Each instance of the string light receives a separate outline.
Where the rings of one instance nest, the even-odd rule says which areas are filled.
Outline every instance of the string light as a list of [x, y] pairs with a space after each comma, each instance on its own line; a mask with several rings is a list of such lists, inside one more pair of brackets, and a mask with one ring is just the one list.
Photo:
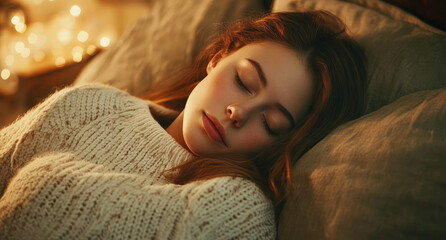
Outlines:
[[75, 46], [72, 50], [73, 60], [75, 62], [81, 62], [82, 60], [83, 52], [83, 48], [79, 46]]
[[83, 48], [80, 46], [75, 46], [72, 50], [72, 54], [78, 53], [82, 54], [83, 52]]
[[77, 5], [73, 5], [70, 10], [71, 15], [75, 17], [79, 16], [81, 12], [81, 8]]
[[13, 15], [13, 17], [11, 18], [11, 22], [14, 26], [15, 25], [21, 22], [21, 23], [25, 23], [25, 19], [24, 12], [22, 10], [18, 9], [19, 10], [14, 10], [11, 15]]
[[[99, 35], [90, 29], [85, 28], [86, 19], [78, 18], [83, 13], [80, 5], [70, 5], [64, 10], [62, 10], [52, 18], [43, 22], [33, 22], [29, 23], [24, 11], [19, 9], [9, 13], [8, 17], [11, 23], [11, 31], [8, 32], [10, 36], [6, 36], [9, 44], [8, 51], [5, 55], [0, 55], [3, 61], [4, 65], [2, 72], [2, 78], [5, 79], [7, 74], [9, 79], [17, 74], [16, 72], [27, 71], [28, 68], [45, 68], [49, 66], [63, 67], [71, 62], [81, 62], [86, 58], [87, 54], [91, 56], [96, 53], [98, 48], [105, 48], [110, 46], [114, 32], [108, 32], [107, 35]], [[36, 5], [39, 4], [43, 7], [44, 2], [53, 2], [56, 0], [28, 0]]]
[[73, 56], [73, 61], [76, 62], [81, 62], [82, 60], [83, 55], [79, 53], [75, 53]]
[[38, 38], [37, 34], [33, 33], [32, 33], [28, 35], [28, 42], [31, 44], [36, 44], [38, 42]]
[[97, 48], [95, 45], [91, 44], [87, 47], [87, 51], [86, 51], [88, 55], [93, 55], [95, 52]]
[[66, 61], [65, 62], [65, 58], [61, 57], [57, 57], [55, 60], [55, 64], [57, 67], [61, 67], [64, 66]]
[[0, 75], [3, 80], [7, 80], [10, 76], [11, 74], [9, 70], [10, 69], [4, 69], [2, 70]]
[[15, 49], [17, 53], [20, 53], [25, 49], [25, 45], [22, 41], [18, 41], [15, 45]]
[[110, 42], [110, 39], [107, 37], [102, 37], [100, 40], [100, 44], [102, 47], [106, 47], [109, 46]]
[[14, 25], [18, 24], [20, 22], [20, 18], [16, 15], [11, 18], [11, 23]]
[[77, 36], [77, 39], [81, 42], [86, 42], [88, 40], [89, 34], [85, 31], [83, 30], [79, 32]]
[[22, 22], [17, 22], [19, 23], [15, 24], [15, 30], [20, 33], [24, 33], [25, 32], [27, 28], [26, 24], [25, 24]]
[[31, 52], [29, 48], [24, 48], [22, 52], [20, 53], [23, 58], [28, 58], [29, 57]]

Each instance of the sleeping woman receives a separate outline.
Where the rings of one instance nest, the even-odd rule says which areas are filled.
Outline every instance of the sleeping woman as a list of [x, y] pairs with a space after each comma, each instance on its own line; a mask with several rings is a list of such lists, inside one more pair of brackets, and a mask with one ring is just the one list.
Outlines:
[[111, 87], [96, 84], [64, 89], [54, 94], [15, 122], [0, 131], [0, 239], [244, 239], [274, 239], [276, 235], [276, 219], [291, 187], [291, 167], [305, 152], [337, 126], [359, 116], [362, 110], [366, 85], [365, 57], [360, 47], [346, 32], [345, 25], [336, 17], [326, 11], [304, 12], [272, 13], [259, 18], [237, 22], [205, 48], [190, 67], [180, 70], [169, 81], [165, 81], [141, 98]]

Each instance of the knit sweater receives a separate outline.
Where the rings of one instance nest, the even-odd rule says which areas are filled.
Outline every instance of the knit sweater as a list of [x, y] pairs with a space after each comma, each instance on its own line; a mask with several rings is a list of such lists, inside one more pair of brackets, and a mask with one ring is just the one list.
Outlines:
[[218, 239], [273, 239], [276, 235], [273, 207], [271, 203], [254, 183], [238, 177], [221, 177], [179, 185], [171, 183], [160, 173], [194, 157], [183, 148], [163, 129], [154, 116], [172, 117], [173, 112], [154, 103], [136, 98], [123, 91], [100, 85], [86, 85], [80, 87], [64, 89], [54, 94], [11, 125], [0, 131], [0, 239]]

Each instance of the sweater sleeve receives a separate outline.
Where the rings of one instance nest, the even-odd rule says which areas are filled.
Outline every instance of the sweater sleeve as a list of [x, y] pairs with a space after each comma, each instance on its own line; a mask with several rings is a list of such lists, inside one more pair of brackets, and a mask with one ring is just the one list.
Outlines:
[[[112, 88], [97, 84], [92, 84], [73, 88], [71, 87], [60, 90], [32, 109], [12, 124], [0, 130], [0, 196], [2, 196], [3, 192], [12, 176], [34, 156], [50, 151], [56, 151], [63, 148], [68, 138], [73, 134], [73, 130], [94, 120], [121, 108], [125, 102], [119, 102], [119, 96], [125, 93]], [[98, 106], [101, 104], [107, 106]]]
[[192, 231], [191, 234], [192, 239], [275, 239], [276, 232], [273, 206], [260, 189], [251, 182], [242, 178], [226, 177], [221, 177], [195, 183], [200, 186], [196, 188], [189, 198], [189, 205], [187, 219], [188, 225]]
[[0, 239], [25, 239], [31, 238], [42, 239], [85, 239], [90, 238], [113, 239], [260, 239], [273, 239], [275, 235], [275, 227], [272, 208], [260, 192], [243, 180], [228, 177], [207, 181], [203, 181], [180, 186], [172, 184], [154, 185], [148, 183], [146, 178], [133, 174], [115, 173], [103, 166], [80, 160], [70, 153], [55, 153], [35, 159], [21, 169], [12, 180], [0, 202]]

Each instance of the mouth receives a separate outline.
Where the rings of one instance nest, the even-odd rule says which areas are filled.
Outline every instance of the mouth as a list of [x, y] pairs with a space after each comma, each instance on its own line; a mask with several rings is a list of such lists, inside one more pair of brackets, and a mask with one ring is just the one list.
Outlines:
[[223, 127], [218, 120], [218, 119], [207, 113], [203, 111], [202, 122], [203, 120], [204, 129], [206, 133], [209, 137], [210, 138], [215, 141], [223, 144], [227, 147], [226, 141], [225, 138], [225, 131]]

